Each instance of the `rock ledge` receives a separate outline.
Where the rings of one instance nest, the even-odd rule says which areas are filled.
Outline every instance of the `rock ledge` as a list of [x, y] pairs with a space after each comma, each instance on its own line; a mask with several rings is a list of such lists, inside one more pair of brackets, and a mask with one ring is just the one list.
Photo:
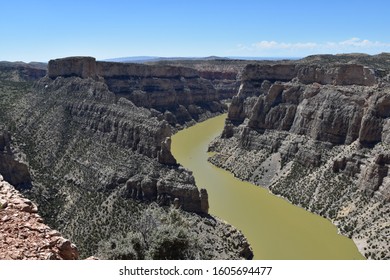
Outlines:
[[11, 185], [7, 182], [3, 181], [3, 178], [0, 174], [0, 259], [17, 260], [76, 260], [80, 256], [75, 245], [65, 238], [57, 231], [52, 229], [43, 223], [43, 219], [37, 214], [37, 206], [32, 202], [24, 197]]

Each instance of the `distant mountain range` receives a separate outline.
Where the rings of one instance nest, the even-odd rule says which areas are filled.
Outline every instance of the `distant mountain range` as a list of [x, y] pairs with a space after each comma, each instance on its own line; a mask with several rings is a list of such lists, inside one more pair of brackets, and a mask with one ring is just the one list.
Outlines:
[[243, 57], [237, 56], [221, 57], [217, 56], [199, 57], [169, 57], [147, 56], [132, 56], [130, 57], [122, 57], [118, 58], [104, 59], [104, 61], [115, 62], [130, 62], [135, 63], [154, 62], [159, 61], [180, 60], [296, 60], [301, 58], [293, 57]]

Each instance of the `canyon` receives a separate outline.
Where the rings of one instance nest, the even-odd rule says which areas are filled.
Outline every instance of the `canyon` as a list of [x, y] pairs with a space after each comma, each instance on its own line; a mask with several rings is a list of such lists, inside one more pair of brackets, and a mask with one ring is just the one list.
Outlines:
[[[375, 56], [352, 54], [338, 56], [320, 55], [293, 61], [247, 61], [219, 59], [206, 61], [167, 61], [144, 64], [103, 62], [91, 57], [74, 57], [51, 60], [46, 67], [40, 64], [0, 63], [0, 174], [24, 196], [35, 203], [44, 222], [77, 245], [81, 258], [92, 256], [111, 259], [171, 258], [176, 259], [252, 259], [253, 252], [246, 239], [239, 230], [208, 214], [209, 205], [207, 191], [197, 186], [192, 172], [179, 165], [171, 152], [171, 135], [180, 130], [229, 110], [222, 134], [210, 144], [209, 150], [214, 152], [210, 162], [231, 172], [237, 177], [263, 187], [295, 204], [331, 220], [342, 234], [352, 238], [365, 258], [389, 259], [390, 205], [389, 164], [390, 118], [390, 54], [382, 54]], [[229, 109], [223, 100], [231, 98]], [[178, 251], [166, 250], [176, 244]]]
[[[235, 228], [208, 214], [207, 191], [197, 188], [191, 172], [178, 165], [170, 152], [170, 136], [176, 129], [222, 112], [226, 107], [220, 101], [213, 86], [207, 80], [200, 78], [195, 70], [175, 67], [158, 67], [97, 62], [93, 57], [73, 57], [49, 61], [47, 73], [37, 69], [38, 77], [33, 81], [23, 79], [23, 73], [30, 65], [2, 68], [0, 115], [2, 142], [0, 173], [26, 197], [35, 203], [44, 222], [77, 244], [81, 258], [92, 256], [116, 259], [172, 258], [177, 259], [228, 259], [251, 258], [251, 249], [244, 236]], [[171, 246], [177, 246], [177, 251], [168, 251]]]
[[209, 160], [214, 164], [230, 171], [237, 177], [267, 188], [271, 192], [287, 199], [293, 203], [329, 219], [336, 225], [341, 233], [353, 239], [362, 253], [367, 258], [389, 259], [389, 245], [388, 236], [390, 231], [389, 208], [390, 191], [388, 167], [390, 95], [389, 54], [374, 55], [314, 56], [294, 62], [282, 63], [252, 64], [245, 67], [238, 93], [232, 100], [222, 135], [211, 144], [210, 150], [217, 153]]

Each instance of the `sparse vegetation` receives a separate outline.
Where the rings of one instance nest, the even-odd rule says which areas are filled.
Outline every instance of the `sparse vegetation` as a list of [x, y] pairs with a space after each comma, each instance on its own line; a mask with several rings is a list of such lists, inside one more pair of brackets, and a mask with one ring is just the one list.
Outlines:
[[[388, 235], [386, 228], [389, 222], [389, 203], [378, 202], [373, 198], [366, 196], [357, 182], [362, 174], [356, 174], [361, 167], [357, 168], [351, 165], [350, 169], [337, 173], [332, 172], [333, 161], [342, 155], [346, 157], [355, 157], [359, 160], [370, 158], [387, 150], [379, 145], [375, 149], [358, 149], [355, 143], [350, 145], [320, 146], [312, 147], [308, 146], [302, 148], [320, 150], [322, 163], [319, 167], [303, 166], [294, 154], [289, 154], [284, 149], [279, 162], [280, 167], [274, 175], [279, 178], [267, 187], [275, 194], [283, 197], [295, 204], [329, 219], [338, 226], [340, 233], [350, 238], [367, 240], [368, 246], [358, 247], [365, 257], [375, 259], [390, 259]], [[268, 135], [251, 131], [250, 143], [262, 143], [253, 148], [244, 148], [239, 145], [241, 134], [237, 133], [229, 139], [218, 139], [213, 145], [218, 148], [210, 161], [218, 166], [231, 171], [238, 178], [249, 181], [260, 186], [264, 186], [264, 182], [270, 184], [265, 175], [268, 169], [274, 165], [264, 164], [270, 155]], [[309, 143], [303, 136], [293, 135], [293, 139], [298, 142]], [[283, 132], [273, 131], [273, 138], [282, 139]], [[286, 143], [292, 140], [287, 138]]]
[[140, 215], [136, 220], [133, 218], [131, 230], [125, 235], [117, 235], [110, 237], [108, 240], [99, 242], [98, 257], [105, 259], [202, 259], [206, 258], [204, 250], [198, 241], [199, 237], [192, 231], [189, 223], [180, 212], [179, 210], [172, 208], [163, 211], [157, 206], [151, 203]]
[[[171, 209], [130, 199], [126, 196], [126, 180], [136, 174], [142, 177], [152, 176], [157, 179], [161, 179], [169, 173], [173, 173], [170, 183], [174, 184], [179, 176], [173, 168], [160, 164], [153, 158], [158, 148], [158, 138], [167, 131], [161, 131], [156, 119], [151, 119], [149, 110], [122, 102], [117, 103], [114, 94], [108, 91], [106, 86], [89, 79], [74, 78], [42, 81], [35, 84], [31, 82], [13, 82], [2, 79], [0, 68], [0, 121], [12, 135], [12, 145], [16, 152], [27, 160], [33, 179], [33, 186], [29, 189], [23, 189], [23, 194], [36, 203], [44, 222], [77, 245], [82, 259], [99, 253], [102, 258], [138, 259], [153, 258], [181, 258], [234, 259], [241, 258], [243, 235], [237, 231], [233, 234], [225, 233], [228, 225], [209, 217], [202, 217], [175, 209]], [[157, 222], [151, 226], [149, 233], [144, 231], [149, 217]], [[213, 250], [214, 245], [222, 250]], [[114, 129], [117, 133], [110, 134]]]

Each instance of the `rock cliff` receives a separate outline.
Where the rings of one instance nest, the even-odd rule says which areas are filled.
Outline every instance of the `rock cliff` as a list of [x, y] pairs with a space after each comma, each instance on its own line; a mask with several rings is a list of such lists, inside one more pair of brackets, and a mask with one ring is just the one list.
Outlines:
[[92, 57], [70, 57], [65, 59], [60, 59], [50, 60], [48, 64], [48, 73], [49, 78], [54, 79], [61, 76], [64, 77], [74, 77], [72, 76], [83, 78], [97, 78], [96, 59]]
[[143, 64], [127, 63], [97, 62], [93, 57], [69, 57], [71, 58], [58, 59], [49, 61], [48, 70], [48, 74], [49, 78], [54, 79], [58, 77], [74, 77], [98, 79], [105, 83], [110, 91], [114, 93], [117, 98], [123, 97], [131, 101], [137, 106], [156, 109], [161, 113], [161, 117], [166, 119], [173, 125], [182, 125], [188, 122], [197, 121], [210, 114], [220, 113], [224, 110], [224, 106], [219, 102], [219, 97], [214, 87], [207, 79], [201, 78], [196, 70], [184, 67], [166, 66], [157, 65], [153, 66]]
[[211, 82], [216, 90], [219, 97], [219, 99], [230, 99], [236, 94], [240, 84], [240, 76], [242, 71], [246, 65], [250, 63], [249, 61], [241, 60], [237, 60], [218, 58], [214, 59], [210, 59], [180, 60], [171, 60], [155, 62], [149, 64], [156, 65], [167, 65], [185, 67], [194, 69], [198, 72], [200, 77], [205, 79]]
[[211, 160], [215, 164], [231, 171], [238, 177], [268, 188], [275, 194], [281, 195], [294, 203], [330, 219], [338, 226], [341, 232], [353, 238], [362, 253], [369, 258], [390, 258], [388, 236], [390, 223], [390, 191], [388, 167], [390, 101], [389, 64], [385, 62], [389, 55], [383, 54], [374, 57], [348, 55], [337, 57], [329, 56], [309, 57], [300, 61], [278, 64], [260, 64], [248, 65], [244, 70], [239, 91], [231, 103], [223, 134], [210, 148], [218, 152]]
[[[109, 242], [125, 244], [117, 258], [169, 258], [173, 255], [144, 255], [155, 250], [164, 250], [165, 242], [179, 242], [178, 246], [187, 246], [183, 252], [190, 258], [251, 258], [251, 249], [241, 233], [207, 215], [208, 209], [207, 191], [198, 189], [190, 172], [177, 165], [170, 152], [170, 137], [182, 116], [187, 116], [191, 123], [195, 114], [207, 116], [214, 114], [206, 108], [223, 108], [219, 101], [179, 104], [172, 110], [135, 105], [132, 101], [132, 92], [119, 92], [115, 87], [117, 83], [133, 79], [136, 83], [135, 88], [145, 90], [151, 99], [165, 94], [165, 87], [173, 89], [182, 85], [187, 96], [196, 98], [203, 85], [211, 86], [208, 82], [198, 77], [196, 70], [173, 67], [142, 67], [100, 63], [91, 58], [71, 58], [50, 61], [48, 75], [33, 84], [27, 81], [11, 82], [0, 79], [0, 107], [1, 145], [0, 156], [6, 163], [1, 172], [22, 176], [15, 167], [17, 163], [25, 164], [31, 180], [27, 188], [22, 183], [15, 187], [39, 207], [39, 213], [49, 226], [58, 230], [77, 244], [82, 258], [97, 254]], [[141, 247], [137, 245], [146, 230], [138, 221], [147, 214], [150, 205], [156, 205], [152, 207], [159, 217], [172, 207], [177, 212], [163, 224], [172, 230], [174, 221], [182, 218], [180, 233], [190, 238], [183, 244], [157, 230]], [[155, 91], [152, 86], [148, 92], [145, 84], [163, 84], [160, 89]], [[125, 253], [132, 247], [136, 255]], [[155, 228], [160, 226], [160, 220], [156, 220]], [[123, 238], [129, 234], [136, 239]], [[102, 258], [108, 258], [108, 254], [101, 254]]]
[[[123, 186], [125, 182], [136, 174], [165, 182], [164, 178], [171, 172], [178, 172], [178, 168], [170, 152], [170, 146], [167, 139], [172, 133], [172, 128], [166, 121], [153, 116], [153, 112], [145, 108], [138, 107], [125, 98], [119, 98], [112, 92], [104, 82], [88, 78], [74, 77], [67, 78], [60, 76], [53, 80], [49, 77], [41, 79], [34, 87], [39, 96], [30, 101], [37, 107], [36, 112], [37, 121], [34, 116], [30, 116], [24, 127], [25, 133], [23, 137], [32, 151], [37, 153], [35, 157], [29, 161], [32, 168], [36, 166], [40, 169], [54, 167], [57, 171], [62, 170], [54, 176], [62, 175], [68, 181], [81, 185], [97, 185], [99, 189], [108, 190]], [[181, 201], [180, 206], [185, 210], [196, 212], [201, 212], [201, 200], [200, 195], [191, 175], [182, 176], [186, 179], [181, 182], [187, 186], [183, 192], [174, 191], [175, 180], [169, 183], [167, 188], [155, 189], [157, 197], [139, 194], [135, 197], [142, 199], [155, 200], [160, 196], [162, 204], [171, 204], [176, 197]], [[28, 138], [34, 139], [34, 143], [29, 142]], [[98, 170], [93, 175], [92, 170]], [[137, 162], [144, 162], [138, 166]], [[158, 175], [153, 175], [154, 170]]]

